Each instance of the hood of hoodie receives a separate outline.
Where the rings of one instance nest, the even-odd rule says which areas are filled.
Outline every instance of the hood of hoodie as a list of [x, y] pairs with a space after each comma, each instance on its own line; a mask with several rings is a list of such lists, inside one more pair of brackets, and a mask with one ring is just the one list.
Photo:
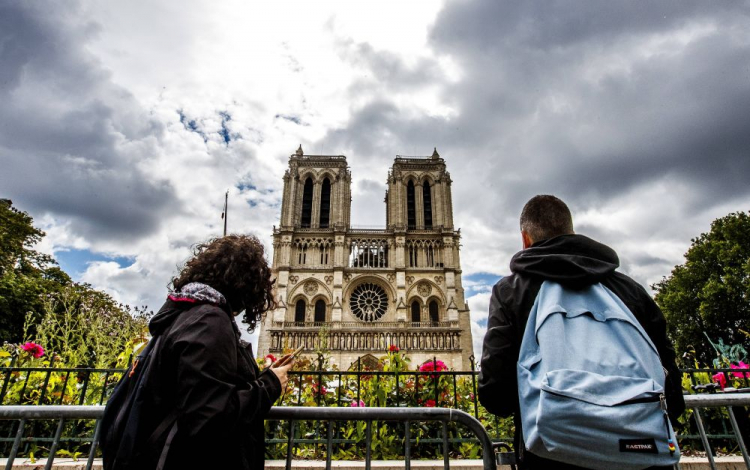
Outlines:
[[229, 306], [225, 298], [220, 292], [205, 284], [195, 282], [184, 285], [182, 289], [173, 292], [169, 294], [166, 302], [157, 313], [149, 322], [149, 330], [152, 336], [162, 333], [174, 320], [179, 315], [186, 310], [202, 304], [211, 304], [219, 307], [226, 311], [230, 312]]
[[619, 267], [619, 259], [615, 251], [607, 246], [582, 235], [573, 234], [560, 236], [537, 243], [528, 248], [517, 253], [511, 260], [510, 266], [511, 272], [527, 275], [532, 277], [551, 280], [572, 288], [580, 288], [600, 282]]

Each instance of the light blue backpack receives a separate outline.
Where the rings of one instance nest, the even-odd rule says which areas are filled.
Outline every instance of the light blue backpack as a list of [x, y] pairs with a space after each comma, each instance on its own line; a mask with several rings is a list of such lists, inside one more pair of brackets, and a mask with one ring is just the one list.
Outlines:
[[655, 346], [626, 305], [614, 293], [599, 283], [580, 291], [568, 289], [554, 282], [544, 281], [530, 314], [522, 342], [517, 368], [518, 386], [524, 442], [527, 449], [537, 456], [594, 469], [641, 469], [651, 466], [666, 466], [676, 464], [680, 455], [673, 430], [667, 416], [664, 396], [665, 373]]

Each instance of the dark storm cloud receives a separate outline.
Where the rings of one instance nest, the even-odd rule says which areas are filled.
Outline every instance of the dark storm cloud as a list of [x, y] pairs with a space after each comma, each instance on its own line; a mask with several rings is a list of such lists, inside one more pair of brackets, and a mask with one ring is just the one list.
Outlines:
[[[750, 193], [750, 40], [750, 2], [494, 2], [450, 1], [431, 28], [430, 43], [435, 55], [450, 57], [462, 71], [458, 82], [443, 81], [441, 99], [457, 113], [446, 118], [409, 114], [386, 92], [355, 111], [347, 126], [329, 132], [323, 144], [383, 158], [410, 147], [427, 148], [437, 145], [456, 181], [473, 182], [454, 186], [457, 211], [481, 214], [488, 207], [471, 204], [478, 187], [493, 194], [498, 210], [486, 221], [500, 230], [506, 225], [514, 229], [519, 209], [530, 196], [539, 193], [557, 193], [578, 209], [598, 207], [624, 195], [638, 194], [638, 189], [658, 181], [673, 181], [691, 189], [675, 212], [703, 209]], [[383, 64], [396, 71], [406, 67], [390, 54], [364, 49], [359, 59], [378, 77]], [[426, 87], [442, 76], [435, 72], [403, 79], [413, 88], [420, 78]], [[648, 201], [633, 201], [644, 206], [648, 217]]]
[[631, 3], [622, 2], [453, 2], [442, 12], [431, 34], [436, 51], [448, 53], [465, 70], [465, 79], [446, 93], [458, 97], [463, 126], [487, 130], [482, 141], [495, 143], [500, 152], [492, 167], [499, 176], [507, 169], [526, 178], [504, 182], [505, 196], [546, 190], [581, 195], [594, 201], [631, 190], [639, 185], [668, 176], [684, 180], [696, 186], [692, 204], [713, 204], [727, 197], [748, 192], [747, 178], [750, 174], [750, 49], [746, 34], [750, 24], [748, 3], [682, 2]]
[[385, 85], [397, 89], [404, 89], [420, 87], [426, 83], [442, 76], [442, 70], [432, 60], [422, 59], [413, 64], [406, 64], [402, 58], [397, 54], [389, 51], [377, 50], [371, 45], [367, 43], [356, 43], [350, 40], [342, 40], [338, 44], [340, 54], [342, 58], [356, 66], [367, 68], [372, 74], [355, 82], [352, 91], [361, 90], [368, 87], [376, 87]]
[[97, 34], [98, 26], [80, 20], [82, 13], [76, 3], [64, 4], [9, 1], [0, 3], [0, 145], [0, 187], [5, 195], [12, 198], [17, 206], [38, 216], [47, 212], [73, 220], [76, 234], [117, 238], [146, 233], [155, 229], [168, 204], [174, 199], [173, 189], [157, 175], [148, 175], [137, 168], [138, 162], [149, 157], [162, 131], [128, 92], [113, 84], [109, 74], [86, 49], [87, 43]]

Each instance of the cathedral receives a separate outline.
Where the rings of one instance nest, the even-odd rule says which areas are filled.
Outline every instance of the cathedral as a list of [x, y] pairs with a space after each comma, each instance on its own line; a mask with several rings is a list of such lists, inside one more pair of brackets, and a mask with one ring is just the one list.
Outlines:
[[280, 222], [273, 232], [273, 268], [276, 279], [277, 308], [267, 314], [261, 325], [258, 349], [261, 354], [280, 354], [284, 349], [304, 347], [302, 355], [315, 356], [317, 351], [326, 350], [339, 369], [348, 369], [360, 358], [379, 358], [393, 346], [410, 355], [413, 367], [436, 357], [455, 370], [469, 370], [472, 347], [469, 307], [465, 302], [461, 278], [460, 249], [460, 231], [454, 227], [450, 175], [437, 150], [427, 157], [396, 157], [388, 174], [385, 198], [386, 218], [384, 228], [361, 228], [351, 225], [351, 172], [344, 155], [305, 155], [301, 147], [289, 159], [289, 169], [285, 172]]

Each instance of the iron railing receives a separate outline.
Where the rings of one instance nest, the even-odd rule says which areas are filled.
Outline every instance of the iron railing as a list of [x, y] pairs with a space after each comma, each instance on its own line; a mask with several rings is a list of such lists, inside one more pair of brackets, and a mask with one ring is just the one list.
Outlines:
[[[442, 426], [441, 438], [444, 467], [450, 469], [448, 423], [454, 422], [462, 425], [473, 433], [482, 449], [483, 469], [488, 470], [496, 468], [495, 457], [492, 441], [481, 423], [469, 414], [454, 409], [394, 408], [366, 409], [306, 407], [273, 407], [266, 420], [289, 421], [289, 430], [286, 457], [286, 468], [291, 469], [295, 438], [295, 426], [298, 421], [316, 420], [326, 422], [326, 436], [323, 440], [326, 450], [326, 469], [330, 470], [332, 459], [334, 440], [333, 426], [335, 422], [364, 422], [366, 427], [365, 440], [365, 469], [370, 470], [372, 459], [371, 449], [373, 423], [379, 421], [404, 423], [404, 461], [406, 470], [411, 469], [411, 446], [415, 441], [410, 434], [410, 422], [439, 422]], [[11, 470], [23, 442], [28, 420], [57, 420], [58, 423], [45, 464], [45, 470], [51, 470], [59, 446], [65, 420], [97, 420], [85, 470], [91, 470], [96, 455], [100, 432], [99, 423], [104, 410], [103, 406], [0, 406], [0, 420], [17, 420], [18, 424], [11, 451], [6, 462], [6, 470]]]
[[[448, 423], [454, 422], [464, 425], [475, 437], [482, 448], [482, 458], [485, 469], [494, 468], [495, 460], [492, 442], [486, 430], [477, 419], [459, 410], [440, 408], [335, 408], [313, 407], [274, 407], [266, 418], [270, 420], [289, 422], [289, 432], [287, 436], [286, 465], [290, 469], [295, 442], [303, 441], [309, 443], [311, 439], [298, 439], [295, 435], [295, 426], [298, 421], [307, 422], [314, 420], [325, 422], [326, 436], [313, 441], [323, 444], [326, 450], [326, 469], [331, 467], [332, 446], [338, 441], [334, 438], [333, 423], [357, 421], [366, 423], [365, 446], [365, 467], [369, 470], [371, 463], [371, 449], [373, 423], [381, 420], [404, 423], [404, 457], [406, 469], [410, 469], [412, 438], [410, 434], [410, 422], [439, 422], [442, 426], [439, 440], [442, 444], [442, 454], [446, 468], [450, 466]], [[62, 436], [65, 420], [96, 420], [93, 437], [81, 440], [91, 443], [86, 469], [91, 470], [96, 455], [100, 431], [98, 425], [104, 408], [100, 406], [0, 406], [0, 420], [16, 420], [18, 424], [12, 438], [2, 438], [1, 441], [12, 441], [13, 445], [6, 461], [6, 470], [10, 470], [22, 444], [35, 440], [51, 443], [44, 469], [51, 469], [60, 444], [66, 440]], [[685, 397], [687, 407], [693, 410], [693, 414], [710, 467], [717, 469], [713, 450], [703, 424], [702, 411], [708, 408], [721, 408], [727, 410], [738, 448], [746, 464], [750, 469], [750, 457], [735, 415], [734, 409], [750, 407], [750, 394], [716, 394], [690, 395]], [[53, 438], [25, 437], [29, 421], [56, 420], [57, 424]]]
[[311, 322], [284, 321], [280, 322], [274, 321], [271, 328], [280, 328], [287, 329], [294, 328], [318, 330], [324, 326], [330, 330], [335, 329], [356, 329], [361, 330], [366, 327], [368, 331], [380, 329], [388, 329], [399, 328], [403, 329], [414, 328], [459, 328], [459, 321], [426, 321], [422, 322], [400, 321], [377, 321], [368, 323], [363, 321]]
[[744, 407], [750, 406], [750, 394], [736, 393], [737, 394], [727, 393], [723, 394], [685, 395], [686, 407], [693, 410], [693, 414], [706, 455], [712, 470], [716, 470], [717, 466], [714, 457], [714, 453], [710, 444], [709, 437], [706, 433], [701, 413], [701, 409], [706, 408], [725, 408], [727, 409], [731, 424], [737, 444], [746, 465], [750, 470], [750, 457], [741, 431], [734, 410], [736, 408], [744, 409]]

